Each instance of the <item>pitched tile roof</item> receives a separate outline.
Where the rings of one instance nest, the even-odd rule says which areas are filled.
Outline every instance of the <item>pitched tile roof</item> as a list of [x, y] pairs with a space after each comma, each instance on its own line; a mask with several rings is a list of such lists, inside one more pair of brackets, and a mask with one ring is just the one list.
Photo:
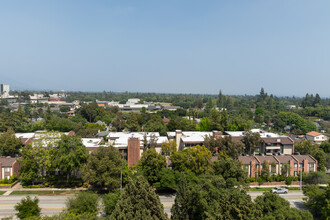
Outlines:
[[312, 131], [305, 134], [311, 136], [315, 137], [323, 134], [318, 132]]
[[0, 162], [3, 168], [4, 167], [11, 167], [12, 165], [17, 159], [16, 157], [0, 157]]

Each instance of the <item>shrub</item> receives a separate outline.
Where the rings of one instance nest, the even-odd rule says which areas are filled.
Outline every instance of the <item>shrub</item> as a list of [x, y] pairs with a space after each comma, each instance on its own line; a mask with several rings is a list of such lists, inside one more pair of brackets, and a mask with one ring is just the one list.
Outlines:
[[292, 177], [292, 181], [299, 181], [300, 179], [300, 177], [294, 176], [296, 177]]
[[2, 182], [4, 184], [8, 184], [8, 180], [7, 177], [5, 177]]
[[290, 185], [292, 184], [292, 177], [290, 176], [288, 176], [285, 181], [285, 184], [289, 186]]
[[16, 205], [15, 206], [15, 210], [19, 212], [16, 214], [18, 218], [23, 219], [34, 217], [39, 217], [41, 209], [40, 208], [38, 205], [39, 201], [40, 200], [36, 197], [32, 200], [28, 195], [27, 197], [22, 199], [21, 202]]
[[8, 183], [11, 184], [17, 181], [17, 176], [15, 172], [9, 179]]
[[266, 181], [262, 178], [260, 176], [257, 180], [257, 181], [259, 185], [260, 186]]
[[89, 192], [79, 192], [75, 197], [71, 198], [68, 199], [66, 204], [67, 206], [67, 212], [70, 213], [79, 215], [82, 214], [92, 214], [96, 215], [98, 210], [97, 209], [97, 205], [98, 198], [97, 194]]
[[83, 188], [88, 188], [88, 183], [83, 183]]
[[251, 182], [249, 183], [254, 182], [256, 181], [255, 177], [250, 177], [252, 178], [248, 178], [248, 182]]

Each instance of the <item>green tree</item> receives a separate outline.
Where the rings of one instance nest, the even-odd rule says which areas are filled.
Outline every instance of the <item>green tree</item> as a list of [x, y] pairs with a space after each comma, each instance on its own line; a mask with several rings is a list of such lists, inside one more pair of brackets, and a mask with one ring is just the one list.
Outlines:
[[199, 178], [196, 183], [190, 182], [188, 186], [185, 186], [185, 182], [179, 183], [179, 184], [182, 189], [178, 190], [177, 195], [178, 199], [176, 199], [172, 209], [172, 219], [249, 219], [253, 219], [256, 215], [255, 207], [249, 195], [247, 195], [245, 191], [237, 189], [226, 189], [225, 186], [224, 179], [220, 176], [203, 176], [203, 178]]
[[90, 155], [87, 162], [82, 171], [82, 177], [84, 181], [92, 185], [97, 187], [101, 187], [116, 188], [120, 186], [120, 175], [124, 162], [119, 151], [112, 146], [107, 147], [101, 147], [95, 152]]
[[270, 170], [269, 166], [270, 166], [269, 162], [265, 160], [262, 164], [261, 176], [264, 180], [268, 181], [268, 179], [270, 176]]
[[126, 125], [129, 130], [129, 131], [134, 132], [140, 131], [140, 127], [139, 123], [138, 114], [134, 113], [130, 113], [128, 119], [126, 123]]
[[174, 203], [171, 209], [171, 213], [172, 213], [171, 219], [176, 220], [189, 220], [189, 199], [188, 184], [186, 179], [184, 175], [181, 174], [178, 185], [177, 192]]
[[146, 123], [144, 127], [144, 131], [153, 132], [159, 132], [161, 136], [162, 135], [166, 135], [166, 127], [164, 122], [161, 117], [162, 116], [156, 115], [152, 115], [151, 119]]
[[157, 182], [152, 186], [158, 189], [156, 190], [173, 190], [177, 188], [177, 176], [178, 172], [171, 169], [167, 169], [163, 168], [158, 174], [159, 182]]
[[222, 151], [222, 138], [220, 137], [218, 137], [206, 135], [204, 138], [204, 146], [213, 154], [215, 154], [217, 150], [220, 151]]
[[68, 106], [60, 106], [60, 112], [65, 112], [63, 113], [70, 111], [70, 107]]
[[198, 145], [193, 147], [185, 149], [182, 151], [175, 152], [170, 156], [173, 169], [176, 170], [180, 172], [185, 172], [190, 171], [196, 174], [203, 174], [209, 172], [211, 169], [211, 163], [212, 155], [210, 151], [204, 146], [200, 146]]
[[275, 127], [281, 130], [287, 125], [291, 125], [290, 126], [294, 125], [295, 129], [297, 129], [301, 130], [302, 133], [306, 133], [308, 132], [317, 130], [317, 129], [316, 125], [312, 122], [308, 120], [304, 119], [296, 113], [290, 112], [280, 112], [275, 118], [276, 120], [274, 121]]
[[281, 175], [285, 177], [286, 177], [291, 174], [290, 173], [291, 168], [289, 164], [283, 164], [281, 171]]
[[177, 148], [175, 140], [170, 140], [166, 142], [163, 142], [161, 146], [161, 150], [162, 154], [169, 156], [173, 153], [177, 151]]
[[226, 111], [225, 109], [221, 111], [220, 114], [220, 121], [221, 127], [223, 132], [229, 130], [229, 116], [227, 110]]
[[1, 135], [0, 136], [0, 155], [3, 156], [14, 156], [19, 153], [19, 151], [23, 146], [22, 141], [18, 138], [16, 138], [14, 130], [11, 128], [8, 129], [8, 130]]
[[155, 136], [157, 135], [151, 134], [148, 138], [146, 132], [143, 137], [142, 143], [143, 141], [143, 148], [144, 146], [143, 150], [144, 152], [149, 149], [155, 149], [157, 146], [157, 142], [158, 138]]
[[54, 156], [54, 163], [55, 167], [65, 175], [67, 176], [67, 180], [69, 180], [69, 178], [73, 173], [77, 173], [83, 166], [87, 161], [88, 154], [87, 153], [86, 147], [82, 144], [81, 138], [80, 138], [76, 136], [70, 136], [62, 135], [61, 138], [55, 146], [54, 151], [55, 149]]
[[254, 154], [256, 148], [260, 146], [262, 142], [262, 140], [259, 133], [255, 133], [250, 131], [247, 131], [244, 136], [243, 138], [243, 142], [245, 145], [245, 152], [248, 154]]
[[224, 101], [225, 97], [223, 95], [221, 90], [220, 90], [218, 95], [217, 106], [220, 108], [224, 108], [224, 104], [225, 100]]
[[166, 161], [165, 156], [158, 154], [155, 149], [149, 149], [143, 153], [141, 158], [139, 162], [138, 163], [138, 167], [143, 173], [143, 174], [146, 178], [150, 184], [151, 184], [158, 181], [158, 175], [161, 170], [166, 167]]
[[163, 206], [160, 201], [159, 197], [145, 179], [141, 176], [137, 176], [136, 179], [129, 178], [128, 184], [126, 186], [118, 201], [116, 206], [110, 217], [110, 219], [122, 220], [127, 219], [133, 219], [131, 220], [140, 219], [167, 219], [167, 216], [164, 212]]
[[299, 152], [302, 154], [309, 154], [313, 156], [318, 162], [318, 166], [320, 171], [325, 171], [326, 156], [324, 152], [317, 143], [312, 143], [312, 141], [308, 140], [304, 140], [300, 142], [295, 144], [295, 152]]
[[328, 142], [323, 142], [322, 144], [321, 142], [320, 148], [326, 153], [330, 153], [330, 143]]
[[81, 108], [76, 112], [79, 114], [89, 121], [89, 122], [93, 122], [94, 121], [96, 116], [97, 116], [97, 109], [99, 108], [96, 102], [95, 101], [89, 104], [85, 103], [81, 106]]
[[221, 146], [223, 146], [219, 149], [223, 154], [228, 156], [234, 159], [238, 159], [238, 156], [242, 154], [244, 151], [244, 144], [240, 141], [233, 141], [231, 136], [225, 136], [225, 137], [221, 139]]
[[247, 173], [243, 168], [243, 164], [240, 162], [231, 158], [225, 159], [220, 158], [214, 162], [213, 165], [213, 173], [216, 175], [220, 175], [225, 179], [227, 187], [242, 186], [240, 185], [244, 186], [246, 185]]
[[210, 130], [216, 130], [221, 131], [224, 129], [221, 126], [221, 115], [219, 111], [214, 108], [212, 109], [211, 109], [209, 117], [210, 125]]
[[116, 190], [118, 191], [110, 192], [103, 197], [104, 208], [104, 212], [109, 216], [110, 216], [115, 208], [118, 201], [119, 201], [120, 195], [120, 191]]
[[98, 208], [98, 196], [96, 193], [86, 192], [79, 192], [75, 197], [69, 198], [68, 199], [66, 203], [67, 208], [66, 212], [77, 215], [90, 214], [94, 216], [96, 216], [98, 211], [97, 206]]
[[325, 191], [321, 189], [317, 186], [313, 186], [307, 185], [307, 186], [303, 188], [304, 195], [308, 198], [303, 199], [305, 200], [305, 205], [309, 208], [316, 218], [324, 219], [328, 219], [330, 215], [330, 187], [328, 186]]
[[115, 119], [113, 120], [112, 124], [116, 130], [116, 131], [120, 132], [124, 129], [125, 125], [125, 122], [123, 118], [122, 119], [122, 115], [121, 112], [117, 112], [116, 115]]
[[310, 184], [315, 184], [313, 185], [320, 184], [327, 184], [328, 182], [328, 175], [324, 172], [310, 172], [305, 176], [304, 181], [305, 183]]
[[286, 200], [278, 195], [269, 192], [265, 192], [262, 196], [258, 196], [255, 200], [255, 202], [257, 210], [261, 211], [262, 219], [307, 219], [305, 220], [310, 219], [312, 220], [313, 218], [310, 212], [296, 209], [294, 208], [290, 208], [290, 203]]
[[196, 130], [201, 131], [210, 131], [211, 129], [210, 123], [208, 118], [204, 117], [203, 117], [200, 122], [196, 128]]
[[32, 148], [32, 145], [27, 145], [29, 146], [24, 147], [21, 152], [22, 158], [18, 159], [21, 164], [21, 168], [19, 169], [20, 177], [21, 180], [23, 185], [29, 185], [33, 184], [35, 179], [37, 179], [38, 175], [39, 167], [38, 161], [37, 163], [36, 158]]
[[28, 195], [27, 197], [22, 199], [19, 203], [15, 205], [15, 210], [19, 212], [16, 214], [19, 219], [26, 219], [40, 216], [41, 208], [38, 206], [39, 200], [36, 196], [34, 199], [31, 199]]

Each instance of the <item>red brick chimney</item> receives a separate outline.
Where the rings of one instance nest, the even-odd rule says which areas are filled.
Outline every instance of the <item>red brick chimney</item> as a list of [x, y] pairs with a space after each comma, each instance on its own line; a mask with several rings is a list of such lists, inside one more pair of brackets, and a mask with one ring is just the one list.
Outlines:
[[212, 131], [214, 138], [221, 138], [222, 137], [222, 133], [219, 131], [213, 130], [215, 131]]
[[138, 138], [129, 138], [128, 140], [127, 157], [127, 162], [129, 167], [133, 166], [135, 164], [139, 161], [140, 157], [140, 139]]

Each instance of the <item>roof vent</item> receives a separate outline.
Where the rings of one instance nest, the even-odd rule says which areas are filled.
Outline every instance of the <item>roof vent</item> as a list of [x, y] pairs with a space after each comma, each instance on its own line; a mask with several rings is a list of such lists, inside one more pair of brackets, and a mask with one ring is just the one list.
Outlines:
[[277, 139], [277, 142], [281, 142], [281, 139]]

